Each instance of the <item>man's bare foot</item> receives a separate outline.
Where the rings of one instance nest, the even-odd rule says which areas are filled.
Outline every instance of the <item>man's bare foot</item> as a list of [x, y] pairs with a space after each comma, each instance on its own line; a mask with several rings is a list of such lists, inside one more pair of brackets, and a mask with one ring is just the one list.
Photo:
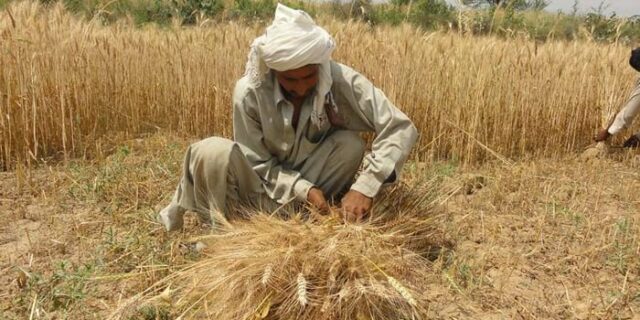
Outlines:
[[171, 204], [166, 207], [160, 211], [157, 218], [160, 223], [164, 226], [167, 231], [173, 231], [181, 229], [183, 227], [184, 217], [185, 210], [176, 204]]

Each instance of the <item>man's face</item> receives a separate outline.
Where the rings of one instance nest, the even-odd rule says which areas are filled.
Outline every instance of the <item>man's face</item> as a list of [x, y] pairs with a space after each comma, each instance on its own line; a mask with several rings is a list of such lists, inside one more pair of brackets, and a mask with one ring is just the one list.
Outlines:
[[281, 87], [284, 89], [286, 97], [299, 99], [304, 98], [310, 95], [318, 82], [319, 76], [319, 65], [309, 65], [296, 69], [280, 72], [276, 72], [276, 77]]

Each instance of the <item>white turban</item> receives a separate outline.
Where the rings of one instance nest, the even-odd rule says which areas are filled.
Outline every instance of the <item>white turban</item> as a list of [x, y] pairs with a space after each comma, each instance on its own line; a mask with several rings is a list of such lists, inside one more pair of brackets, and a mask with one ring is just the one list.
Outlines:
[[330, 68], [330, 60], [331, 54], [335, 48], [335, 43], [332, 37], [322, 28], [316, 25], [312, 19], [306, 12], [290, 8], [279, 3], [276, 9], [275, 18], [264, 34], [253, 41], [246, 66], [245, 74], [253, 85], [258, 87], [271, 69], [278, 71], [286, 71], [296, 69], [311, 64], [319, 64], [319, 80], [316, 86], [316, 95], [313, 102], [313, 110], [311, 116], [312, 123], [319, 127], [323, 126], [327, 120], [326, 112], [324, 106], [326, 96], [330, 94], [330, 90], [332, 83]]

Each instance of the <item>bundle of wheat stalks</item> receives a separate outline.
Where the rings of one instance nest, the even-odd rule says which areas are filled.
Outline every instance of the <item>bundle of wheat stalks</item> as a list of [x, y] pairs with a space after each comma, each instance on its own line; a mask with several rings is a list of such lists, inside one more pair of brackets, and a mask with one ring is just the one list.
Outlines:
[[434, 213], [433, 197], [415, 188], [397, 187], [387, 193], [377, 204], [367, 222], [358, 224], [343, 223], [338, 214], [322, 216], [312, 212], [306, 215], [299, 214], [287, 219], [262, 213], [245, 220], [235, 221], [223, 231], [197, 239], [207, 244], [203, 259], [172, 274], [144, 292], [131, 299], [114, 314], [115, 319], [128, 318], [145, 306], [168, 310], [173, 316], [181, 318], [224, 319], [417, 319], [425, 317], [428, 305], [425, 295], [428, 284], [433, 283], [432, 260], [435, 251], [446, 244], [434, 221], [438, 215]]

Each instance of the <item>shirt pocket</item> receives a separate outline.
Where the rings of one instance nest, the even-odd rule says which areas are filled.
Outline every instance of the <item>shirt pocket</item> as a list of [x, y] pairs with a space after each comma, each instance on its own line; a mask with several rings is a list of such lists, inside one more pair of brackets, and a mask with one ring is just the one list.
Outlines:
[[328, 121], [323, 124], [323, 126], [319, 128], [313, 123], [309, 123], [304, 135], [310, 143], [317, 143], [321, 142], [326, 138], [327, 134], [332, 128], [331, 124]]
[[[324, 130], [326, 131], [308, 132], [308, 134], [302, 134], [300, 138], [294, 165], [296, 167], [302, 166], [307, 159], [324, 143], [327, 143], [326, 138], [328, 130]], [[312, 137], [308, 137], [311, 133]]]

